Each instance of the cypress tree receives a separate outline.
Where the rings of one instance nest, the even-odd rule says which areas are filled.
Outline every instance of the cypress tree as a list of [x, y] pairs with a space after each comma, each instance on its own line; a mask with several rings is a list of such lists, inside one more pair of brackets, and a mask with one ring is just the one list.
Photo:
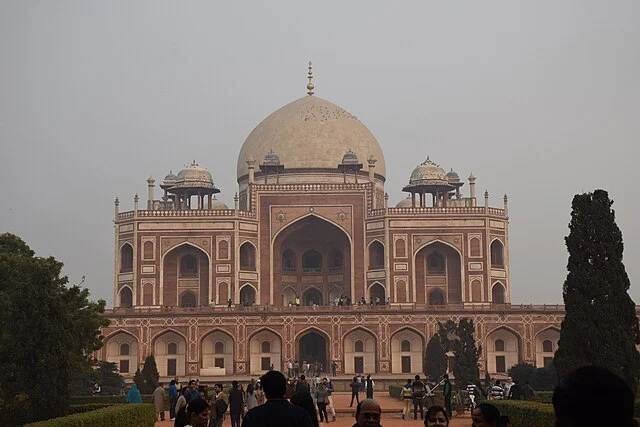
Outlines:
[[439, 333], [443, 348], [454, 353], [454, 363], [453, 372], [455, 379], [455, 383], [458, 388], [463, 389], [471, 382], [479, 386], [479, 368], [478, 363], [481, 352], [481, 347], [476, 346], [474, 335], [475, 330], [472, 319], [462, 318], [457, 325], [454, 321], [450, 320], [443, 324], [439, 323]]
[[433, 381], [439, 381], [446, 372], [447, 368], [447, 358], [446, 353], [442, 345], [439, 334], [435, 334], [429, 341], [425, 353], [425, 374]]
[[153, 353], [146, 357], [141, 374], [142, 384], [142, 388], [139, 387], [142, 394], [151, 394], [155, 389], [158, 385], [159, 381], [159, 374]]
[[565, 239], [569, 254], [567, 279], [562, 287], [566, 313], [562, 324], [559, 346], [554, 358], [554, 364], [560, 379], [579, 367], [587, 365], [603, 366], [620, 376], [627, 382], [635, 394], [640, 366], [640, 356], [635, 346], [640, 342], [640, 333], [634, 303], [628, 294], [630, 283], [623, 264], [623, 249], [622, 234], [616, 223], [611, 201], [605, 190], [597, 190], [592, 193], [577, 195], [573, 199], [569, 234]]

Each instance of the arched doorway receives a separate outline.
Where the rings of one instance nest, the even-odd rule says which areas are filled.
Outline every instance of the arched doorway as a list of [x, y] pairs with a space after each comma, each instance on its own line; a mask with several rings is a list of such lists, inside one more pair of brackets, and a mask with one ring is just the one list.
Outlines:
[[[425, 302], [431, 305], [449, 304], [458, 304], [462, 302], [462, 286], [463, 282], [461, 256], [460, 252], [448, 244], [438, 241], [434, 241], [421, 248], [416, 254], [415, 258], [416, 280], [416, 301], [421, 302]], [[439, 298], [437, 304], [429, 296], [435, 288], [439, 288], [442, 292], [442, 298]]]
[[[162, 259], [163, 269], [162, 277], [163, 285], [158, 289], [162, 289], [162, 295], [156, 297], [156, 304], [189, 307], [207, 306], [210, 302], [209, 295], [210, 278], [209, 273], [209, 255], [201, 249], [189, 243], [183, 243], [167, 252]], [[189, 295], [181, 291], [188, 289]], [[181, 298], [185, 294], [187, 298]]]
[[[347, 233], [337, 225], [327, 220], [312, 214], [291, 223], [283, 228], [274, 239], [272, 265], [274, 289], [273, 295], [282, 295], [282, 305], [288, 305], [294, 295], [299, 296], [301, 305], [309, 305], [313, 303], [320, 305], [327, 304], [331, 289], [338, 285], [342, 288], [345, 297], [351, 297], [352, 279], [352, 265], [351, 244]], [[307, 293], [306, 284], [312, 284], [318, 293]], [[280, 305], [280, 298], [275, 298], [274, 303]], [[290, 287], [292, 292], [286, 291]]]
[[369, 303], [370, 301], [377, 305], [382, 305], [386, 303], [386, 295], [384, 287], [378, 283], [374, 283], [369, 289], [370, 299]]
[[313, 366], [316, 362], [321, 365], [320, 371], [327, 371], [327, 362], [328, 358], [327, 351], [327, 343], [325, 337], [314, 331], [310, 331], [299, 339], [299, 348], [298, 359], [301, 363], [305, 361]]
[[240, 304], [246, 306], [253, 306], [256, 302], [256, 293], [254, 288], [250, 285], [246, 285], [241, 288], [240, 293]]
[[318, 289], [314, 288], [310, 288], [304, 292], [303, 297], [303, 305], [308, 306], [319, 306], [323, 304], [323, 300], [322, 293]]

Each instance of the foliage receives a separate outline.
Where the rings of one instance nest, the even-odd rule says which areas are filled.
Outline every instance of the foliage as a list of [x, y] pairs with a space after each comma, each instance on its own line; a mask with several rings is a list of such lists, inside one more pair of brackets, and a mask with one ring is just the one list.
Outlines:
[[559, 346], [553, 361], [560, 379], [580, 366], [596, 365], [605, 367], [625, 379], [635, 394], [640, 366], [640, 355], [636, 347], [640, 342], [640, 331], [633, 301], [628, 294], [630, 283], [622, 261], [623, 255], [622, 234], [615, 221], [615, 212], [611, 209], [612, 203], [606, 191], [597, 190], [592, 193], [577, 195], [573, 199], [569, 234], [565, 239], [569, 255], [567, 268], [568, 274], [563, 289], [566, 314], [562, 324]]
[[156, 416], [154, 406], [150, 404], [123, 404], [109, 407], [88, 412], [81, 413], [34, 423], [25, 425], [25, 427], [82, 427], [86, 426], [97, 427], [109, 427], [113, 426], [124, 427], [154, 427], [156, 420]]
[[537, 368], [532, 375], [530, 379], [530, 383], [531, 387], [535, 390], [546, 391], [553, 391], [558, 383], [558, 381], [556, 369], [552, 366], [549, 367]]
[[521, 383], [519, 384], [524, 385], [531, 380], [530, 379], [534, 372], [535, 372], [536, 368], [533, 364], [521, 362], [509, 368], [507, 372], [510, 377], [516, 382]]
[[481, 347], [476, 347], [474, 335], [474, 330], [473, 319], [462, 318], [457, 325], [454, 321], [450, 320], [443, 324], [439, 322], [439, 334], [442, 346], [445, 350], [453, 352], [455, 365], [453, 369], [457, 387], [461, 389], [471, 382], [479, 386], [479, 369], [478, 362], [481, 352]]
[[79, 371], [72, 377], [71, 390], [76, 395], [90, 395], [94, 394], [94, 387], [96, 383], [100, 386], [100, 394], [111, 395], [120, 393], [124, 383], [124, 379], [119, 373], [115, 363], [104, 361], [97, 361], [96, 365]]
[[528, 401], [514, 400], [492, 400], [490, 403], [499, 409], [501, 414], [510, 417], [511, 427], [544, 427], [553, 426], [555, 421], [554, 411], [552, 405]]
[[112, 406], [115, 404], [109, 403], [85, 403], [87, 404], [71, 405], [68, 414], [69, 415], [80, 413], [83, 413]]
[[[91, 396], [71, 396], [71, 406], [96, 405], [111, 406], [124, 403], [126, 396], [124, 395], [95, 395]], [[143, 403], [153, 403], [153, 394], [141, 394]], [[168, 411], [169, 408], [169, 401], [168, 397], [165, 401], [165, 406]]]
[[[100, 328], [108, 325], [108, 321], [104, 315], [105, 302], [101, 300], [96, 303], [88, 300], [88, 290], [75, 286], [67, 287], [68, 278], [60, 275], [63, 264], [52, 257], [46, 258], [37, 257], [25, 242], [15, 235], [7, 233], [0, 235], [0, 401], [10, 406], [20, 399], [23, 413], [28, 415], [28, 421], [45, 419], [65, 414], [69, 407], [70, 381], [72, 373], [87, 366], [91, 354], [102, 346]], [[17, 424], [5, 408], [0, 408], [0, 424]], [[26, 398], [15, 399], [23, 394]]]
[[426, 348], [425, 365], [425, 372], [430, 380], [438, 382], [446, 372], [447, 368], [447, 357], [438, 334], [434, 334], [432, 338], [430, 339]]
[[138, 377], [138, 370], [134, 376], [134, 381], [140, 390], [141, 394], [151, 394], [155, 389], [158, 385], [159, 381], [159, 374], [155, 360], [154, 356], [151, 354], [146, 357], [142, 371], [140, 371], [140, 375]]

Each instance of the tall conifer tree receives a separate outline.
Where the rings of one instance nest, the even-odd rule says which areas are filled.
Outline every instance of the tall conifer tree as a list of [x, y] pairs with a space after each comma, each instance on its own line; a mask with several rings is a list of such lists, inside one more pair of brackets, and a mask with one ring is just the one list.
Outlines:
[[569, 235], [565, 239], [569, 254], [568, 273], [563, 289], [566, 314], [562, 326], [558, 350], [553, 361], [560, 379], [580, 366], [597, 365], [605, 367], [624, 378], [635, 393], [640, 365], [640, 356], [636, 348], [640, 334], [634, 303], [628, 294], [630, 283], [623, 264], [623, 249], [622, 234], [615, 221], [615, 212], [611, 209], [612, 203], [606, 191], [598, 190], [592, 193], [576, 195], [573, 200]]
[[425, 374], [433, 381], [439, 381], [446, 372], [447, 370], [447, 357], [438, 334], [434, 334], [432, 338], [430, 339], [426, 348], [425, 365]]

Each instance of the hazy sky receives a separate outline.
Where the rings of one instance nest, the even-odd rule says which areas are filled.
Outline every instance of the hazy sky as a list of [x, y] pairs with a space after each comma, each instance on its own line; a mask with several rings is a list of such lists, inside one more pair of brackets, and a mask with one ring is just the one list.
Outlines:
[[123, 211], [132, 209], [134, 192], [146, 203], [146, 179], [150, 174], [159, 179], [195, 159], [211, 171], [222, 200], [232, 206], [236, 187], [236, 157], [246, 136], [268, 114], [305, 94], [307, 60], [314, 61], [316, 94], [352, 112], [373, 132], [385, 153], [390, 203], [398, 203], [413, 168], [427, 156], [464, 177], [475, 173], [479, 195], [489, 189], [492, 205], [502, 207], [502, 194], [509, 194], [512, 303], [561, 303], [567, 256], [564, 244], [572, 195], [602, 187], [610, 192], [625, 241], [625, 265], [632, 281], [631, 296], [640, 304], [640, 191], [640, 1], [449, 1], [198, 2], [192, 1], [1, 1], [0, 8], [0, 231], [17, 233], [42, 256], [53, 255], [62, 261], [73, 284], [84, 274], [93, 297], [113, 302], [113, 200], [118, 195]]

